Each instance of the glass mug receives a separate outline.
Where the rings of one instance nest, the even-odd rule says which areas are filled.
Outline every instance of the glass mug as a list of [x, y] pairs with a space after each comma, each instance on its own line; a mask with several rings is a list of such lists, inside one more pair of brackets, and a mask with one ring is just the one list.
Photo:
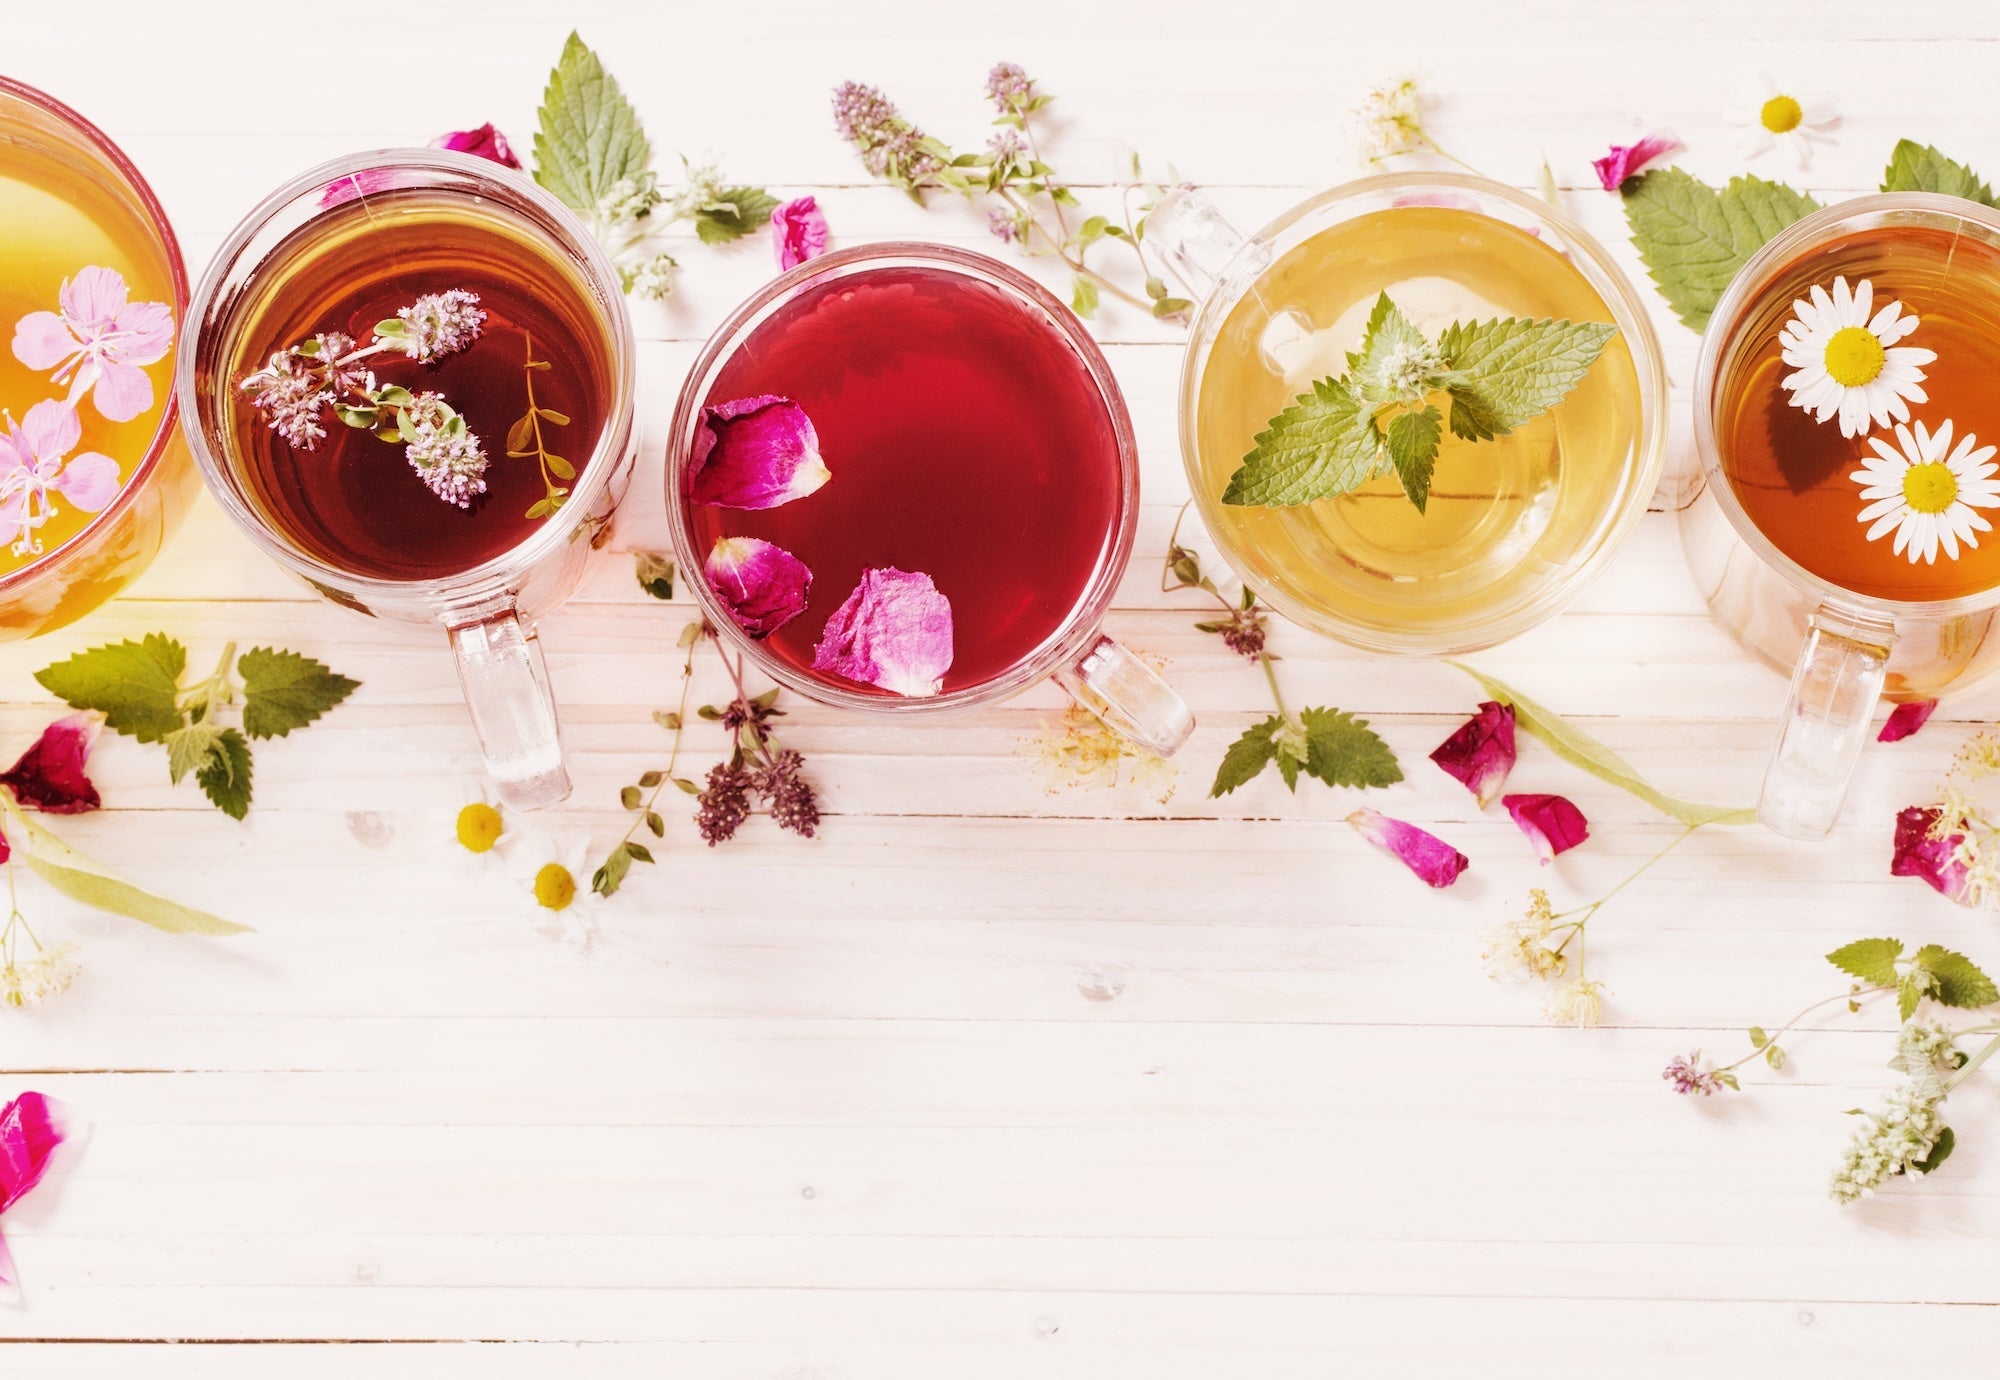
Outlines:
[[2000, 537], [1974, 532], [1977, 545], [1914, 562], [1895, 546], [1894, 522], [1881, 528], [1855, 476], [1879, 445], [1900, 454], [1903, 439], [1894, 422], [1848, 438], [1831, 417], [1820, 423], [1790, 400], [1780, 382], [1799, 366], [1783, 359], [1779, 336], [1815, 286], [1870, 284], [1863, 322], [1898, 301], [1918, 322], [1900, 348], [1930, 348], [1925, 401], [1906, 400], [1911, 428], [1953, 422], [1955, 451], [1970, 436], [1983, 444], [2000, 441], [2000, 408], [1991, 384], [2000, 349], [2000, 213], [1955, 197], [1904, 193], [1859, 197], [1815, 213], [1780, 232], [1734, 276], [1710, 317], [1697, 367], [1694, 412], [1703, 491], [1680, 515], [1683, 546], [1710, 608], [1746, 649], [1794, 675], [1763, 789], [1758, 818], [1777, 833], [1800, 839], [1823, 838], [1833, 827], [1880, 698], [1916, 701], [1967, 688], [2000, 667], [2000, 639], [1992, 635], [2000, 597]]
[[[996, 701], [1050, 676], [1109, 724], [1157, 755], [1171, 754], [1193, 730], [1190, 710], [1144, 661], [1099, 630], [1131, 551], [1138, 517], [1139, 462], [1125, 402], [1108, 365], [1082, 324], [1052, 295], [1016, 270], [983, 255], [921, 243], [885, 243], [836, 251], [792, 269], [742, 304], [712, 335], [682, 386], [670, 436], [665, 483], [676, 553], [705, 615], [772, 680], [820, 703], [863, 712], [904, 716]], [[935, 694], [910, 697], [814, 667], [816, 639], [866, 571], [886, 567], [930, 576], [952, 607], [953, 655]], [[812, 424], [830, 474], [818, 488], [779, 506], [751, 510], [698, 501], [689, 492], [707, 407], [773, 395], [796, 401]], [[764, 637], [749, 636], [710, 586], [704, 567], [718, 539], [765, 539], [803, 560], [813, 576], [804, 611]]]
[[[276, 190], [232, 231], [198, 286], [184, 332], [176, 382], [198, 462], [214, 496], [254, 543], [325, 598], [373, 617], [448, 634], [473, 724], [503, 802], [520, 809], [560, 802], [570, 791], [558, 720], [535, 623], [577, 588], [591, 549], [603, 544], [635, 459], [633, 336], [616, 273], [593, 237], [570, 212], [522, 174], [468, 155], [429, 149], [362, 153], [320, 166]], [[484, 495], [455, 507], [412, 474], [415, 453], [318, 413], [328, 436], [309, 449], [288, 441], [256, 410], [241, 384], [271, 353], [334, 328], [359, 341], [414, 296], [476, 286], [485, 320], [476, 339], [431, 364], [391, 351], [364, 361], [387, 381], [443, 391], [485, 448]], [[536, 514], [558, 485], [568, 490], [552, 513]], [[585, 447], [559, 438], [583, 434], [595, 422], [595, 439]]]
[[[1554, 615], [1599, 573], [1648, 506], [1665, 461], [1667, 383], [1657, 339], [1644, 303], [1602, 247], [1558, 208], [1472, 175], [1424, 172], [1366, 177], [1301, 203], [1246, 239], [1204, 198], [1185, 189], [1172, 192], [1147, 215], [1146, 239], [1200, 302], [1184, 359], [1179, 407], [1182, 455], [1196, 504], [1224, 559], [1264, 602], [1304, 626], [1370, 651], [1459, 654], [1509, 639]], [[1506, 436], [1471, 444], [1444, 438], [1426, 512], [1417, 512], [1391, 474], [1335, 498], [1289, 507], [1226, 506], [1220, 498], [1258, 432], [1317, 379], [1344, 374], [1377, 296], [1385, 291], [1431, 339], [1449, 322], [1510, 316], [1610, 321], [1619, 331], [1564, 401]]]
[[[145, 180], [113, 142], [80, 115], [34, 89], [0, 76], [0, 298], [11, 308], [0, 325], [0, 339], [14, 336], [27, 311], [60, 311], [59, 289], [88, 265], [118, 272], [134, 301], [165, 300], [176, 323], [185, 317], [189, 293], [180, 250], [168, 220]], [[179, 426], [169, 364], [156, 359], [143, 367], [153, 390], [153, 403], [132, 419], [114, 423], [87, 396], [75, 399], [79, 430], [71, 455], [105, 454], [119, 466], [119, 488], [93, 516], [59, 489], [48, 496], [57, 511], [41, 531], [20, 533], [44, 549], [0, 576], [0, 640], [34, 636], [68, 624], [110, 598], [141, 574], [180, 525], [200, 485]], [[0, 407], [18, 423], [41, 401], [68, 402], [71, 378], [22, 361], [17, 351], [0, 346]]]

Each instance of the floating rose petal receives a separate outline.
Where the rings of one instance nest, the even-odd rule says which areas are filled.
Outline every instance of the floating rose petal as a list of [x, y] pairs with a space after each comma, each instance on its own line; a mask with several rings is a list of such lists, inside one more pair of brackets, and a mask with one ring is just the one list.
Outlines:
[[1578, 845], [1589, 837], [1587, 822], [1580, 809], [1563, 796], [1550, 794], [1511, 794], [1502, 798], [1502, 804], [1533, 843], [1542, 864], [1547, 865], [1556, 856]]
[[1671, 133], [1662, 131], [1646, 137], [1631, 146], [1613, 145], [1605, 156], [1591, 162], [1605, 191], [1619, 191], [1624, 182], [1640, 173], [1648, 163], [1682, 148], [1681, 142]]
[[1348, 815], [1347, 820], [1363, 837], [1397, 856], [1410, 870], [1432, 888], [1450, 886], [1469, 865], [1469, 860], [1443, 840], [1413, 825], [1387, 817], [1370, 808], [1363, 808]]
[[1924, 725], [1934, 712], [1938, 704], [1936, 698], [1899, 704], [1892, 711], [1878, 735], [1878, 742], [1897, 742], [1914, 734]]
[[0, 774], [0, 781], [20, 805], [52, 814], [74, 814], [97, 810], [101, 804], [99, 794], [85, 773], [86, 758], [102, 724], [101, 715], [81, 712], [56, 720], [7, 772]]
[[1934, 838], [1931, 831], [1941, 817], [1938, 808], [1917, 806], [1904, 809], [1897, 815], [1891, 870], [1892, 875], [1918, 877], [1954, 902], [1969, 905], [1973, 889], [1966, 864], [1954, 858], [1954, 852], [1964, 839], [1963, 834], [1953, 834], [1943, 838]]
[[892, 567], [864, 571], [861, 582], [829, 620], [814, 655], [814, 669], [841, 675], [911, 697], [937, 695], [953, 658], [953, 624], [950, 603], [927, 574], [904, 572]]
[[718, 538], [703, 567], [709, 585], [737, 623], [752, 638], [763, 639], [805, 610], [812, 577], [809, 568], [794, 555], [770, 542], [748, 537]]
[[[0, 1214], [15, 1204], [42, 1180], [56, 1149], [64, 1138], [48, 1099], [38, 1092], [26, 1092], [0, 1108]], [[0, 1286], [11, 1287], [14, 1283], [11, 1257], [0, 1241]]]
[[831, 475], [820, 454], [817, 435], [809, 417], [794, 401], [773, 394], [729, 401], [703, 410], [687, 479], [688, 495], [699, 504], [745, 509], [768, 509], [805, 497], [824, 485]]
[[826, 252], [830, 232], [824, 214], [817, 206], [815, 197], [808, 195], [783, 203], [772, 212], [770, 224], [777, 260], [781, 270], [789, 270]]
[[1430, 754], [1431, 760], [1473, 792], [1482, 810], [1489, 805], [1499, 794], [1516, 760], [1516, 718], [1513, 706], [1493, 701], [1480, 703], [1478, 712]]
[[444, 134], [431, 142], [433, 148], [467, 153], [518, 170], [522, 166], [505, 137], [492, 123], [488, 122], [475, 129]]

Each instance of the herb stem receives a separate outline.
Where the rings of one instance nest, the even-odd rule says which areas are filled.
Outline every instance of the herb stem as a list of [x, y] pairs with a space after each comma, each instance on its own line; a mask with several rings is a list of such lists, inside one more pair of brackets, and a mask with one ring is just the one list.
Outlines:
[[1048, 228], [1030, 206], [1010, 187], [1002, 186], [997, 193], [1016, 210], [1033, 233], [1039, 233], [1049, 246], [1048, 252], [1057, 257], [1075, 272], [1090, 279], [1103, 290], [1134, 307], [1152, 313], [1152, 303], [1125, 289], [1085, 263], [1081, 256], [1070, 251], [1066, 243]]
[[687, 705], [691, 688], [694, 653], [699, 644], [698, 639], [689, 643], [684, 660], [681, 687], [667, 766], [619, 842], [619, 847], [628, 844], [650, 814], [654, 813], [657, 800], [666, 787], [673, 783], [684, 732]]
[[1995, 1035], [1944, 1081], [1942, 1087], [1943, 1093], [1947, 1095], [2000, 1048], [2000, 1035]]
[[1605, 894], [1588, 904], [1558, 913], [1552, 918], [1560, 920], [1577, 914], [1583, 918], [1573, 921], [1568, 927], [1570, 932], [1553, 951], [1560, 956], [1573, 939], [1579, 941], [1579, 954], [1583, 953], [1581, 937], [1585, 929], [1601, 908], [1699, 829], [1701, 825], [1687, 825], [1684, 830]]
[[1876, 997], [1894, 990], [1891, 986], [1879, 986], [1856, 992], [1845, 992], [1813, 1002], [1795, 1014], [1768, 1038], [1764, 1046], [1758, 1047], [1732, 1063], [1720, 1067], [1714, 1072], [1727, 1072], [1732, 1071], [1760, 1057], [1781, 1038], [1790, 1033], [1807, 1016], [1823, 1007], [1839, 1002], [1855, 1002]]

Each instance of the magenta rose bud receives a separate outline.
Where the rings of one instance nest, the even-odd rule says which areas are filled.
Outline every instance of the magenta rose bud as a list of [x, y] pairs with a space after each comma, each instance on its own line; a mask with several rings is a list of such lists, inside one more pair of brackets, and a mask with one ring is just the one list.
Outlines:
[[805, 611], [812, 577], [809, 568], [793, 554], [767, 541], [748, 537], [718, 538], [703, 569], [709, 585], [739, 627], [755, 640], [764, 638]]
[[489, 121], [475, 129], [444, 134], [432, 141], [432, 147], [471, 154], [513, 169], [520, 169], [521, 165], [504, 135]]
[[1418, 877], [1434, 889], [1450, 886], [1469, 865], [1469, 860], [1443, 840], [1413, 825], [1385, 816], [1370, 808], [1362, 808], [1349, 815], [1346, 820], [1366, 839], [1396, 856]]
[[829, 231], [825, 216], [817, 206], [815, 197], [808, 195], [785, 202], [772, 212], [770, 224], [777, 260], [781, 270], [789, 270], [824, 253], [828, 247]]
[[[42, 1093], [29, 1091], [0, 1107], [0, 1214], [4, 1212], [40, 1183], [64, 1138], [52, 1104]], [[4, 1242], [0, 1241], [0, 1287], [11, 1287], [14, 1283], [12, 1260]]]
[[1878, 735], [1878, 741], [1886, 743], [1899, 741], [1916, 733], [1929, 720], [1939, 704], [1936, 698], [1899, 704], [1892, 711]]
[[1465, 785], [1474, 795], [1482, 809], [1490, 805], [1499, 794], [1516, 760], [1516, 718], [1513, 706], [1489, 700], [1479, 705], [1478, 712], [1429, 755], [1442, 770]]
[[1933, 830], [1940, 819], [1940, 811], [1933, 807], [1910, 807], [1898, 812], [1894, 836], [1891, 875], [1919, 877], [1941, 894], [1960, 904], [1970, 904], [1973, 889], [1966, 864], [1954, 858], [1955, 849], [1965, 840], [1962, 834], [1934, 837]]
[[[52, 814], [73, 814], [94, 811], [102, 805], [99, 793], [84, 772], [88, 754], [103, 722], [99, 714], [80, 712], [55, 721], [6, 773], [0, 775], [0, 781], [20, 805]], [[5, 843], [0, 841], [0, 861], [5, 861]]]
[[938, 694], [954, 655], [952, 607], [927, 574], [905, 572], [892, 567], [864, 571], [861, 582], [829, 620], [815, 651], [813, 667], [910, 697], [928, 697]]
[[789, 399], [771, 394], [734, 400], [703, 409], [687, 478], [688, 495], [700, 504], [754, 510], [777, 507], [813, 493], [832, 477], [821, 455], [815, 429], [803, 409]]
[[1578, 845], [1589, 837], [1587, 822], [1580, 809], [1563, 796], [1548, 794], [1511, 794], [1502, 798], [1503, 806], [1533, 843], [1542, 865], [1547, 865], [1556, 856]]
[[1618, 192], [1627, 180], [1637, 175], [1650, 163], [1684, 147], [1674, 135], [1663, 131], [1646, 137], [1631, 146], [1613, 145], [1605, 156], [1591, 162], [1604, 190]]

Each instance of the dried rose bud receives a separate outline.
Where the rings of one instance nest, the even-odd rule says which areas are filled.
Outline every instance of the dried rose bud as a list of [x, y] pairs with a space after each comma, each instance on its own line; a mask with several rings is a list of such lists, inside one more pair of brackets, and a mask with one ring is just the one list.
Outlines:
[[814, 654], [814, 668], [912, 697], [936, 696], [954, 656], [952, 611], [949, 602], [927, 574], [905, 572], [892, 567], [867, 570], [853, 592], [830, 619]]

